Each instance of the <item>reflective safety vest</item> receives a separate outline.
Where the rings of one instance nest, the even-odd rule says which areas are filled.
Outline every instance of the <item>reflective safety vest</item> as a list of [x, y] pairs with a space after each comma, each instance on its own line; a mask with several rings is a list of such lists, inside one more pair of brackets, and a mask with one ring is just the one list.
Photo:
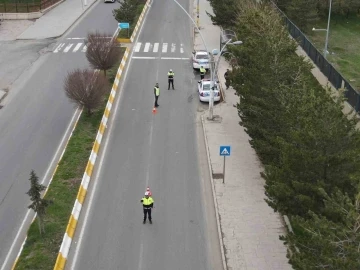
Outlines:
[[205, 68], [201, 68], [200, 66], [200, 73], [205, 74], [206, 73], [206, 69]]
[[156, 96], [159, 96], [160, 94], [160, 89], [158, 87], [154, 87], [155, 92], [154, 90]]
[[173, 79], [174, 75], [174, 72], [168, 72], [168, 77], [169, 79]]
[[145, 198], [147, 197], [143, 197], [141, 201], [144, 207], [151, 207], [153, 205], [154, 201], [152, 198], [153, 197]]

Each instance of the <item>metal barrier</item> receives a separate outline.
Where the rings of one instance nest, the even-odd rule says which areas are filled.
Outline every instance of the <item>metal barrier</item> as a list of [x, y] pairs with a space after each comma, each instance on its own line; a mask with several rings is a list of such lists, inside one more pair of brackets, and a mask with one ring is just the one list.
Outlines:
[[309, 57], [334, 86], [337, 89], [341, 88], [345, 88], [345, 96], [349, 104], [359, 113], [360, 107], [360, 93], [333, 67], [331, 63], [326, 60], [321, 52], [319, 52], [316, 48], [311, 42], [289, 18], [273, 3], [274, 7], [276, 8], [283, 18], [284, 22], [287, 27], [290, 34], [299, 44]]
[[61, 0], [47, 0], [35, 1], [31, 3], [30, 4], [28, 0], [21, 0], [16, 2], [10, 1], [4, 1], [0, 3], [0, 13], [25, 13], [38, 12], [44, 10], [60, 1]]

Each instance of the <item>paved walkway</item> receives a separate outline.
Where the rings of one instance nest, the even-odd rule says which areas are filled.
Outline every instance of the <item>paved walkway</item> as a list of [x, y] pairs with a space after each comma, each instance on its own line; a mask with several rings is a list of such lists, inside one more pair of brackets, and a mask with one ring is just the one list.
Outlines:
[[82, 5], [84, 0], [66, 0], [38, 19], [21, 34], [16, 39], [38, 39], [55, 38], [60, 36], [64, 34], [80, 17], [80, 16], [96, 2], [96, 0], [87, 0], [87, 6]]
[[[223, 174], [223, 160], [219, 155], [219, 145], [231, 145], [231, 156], [226, 159], [225, 185], [221, 179], [214, 179], [215, 190], [227, 265], [229, 270], [285, 270], [293, 268], [287, 263], [286, 248], [279, 239], [279, 235], [285, 234], [284, 225], [279, 214], [275, 213], [265, 202], [264, 186], [265, 182], [259, 174], [263, 169], [256, 155], [255, 150], [250, 147], [248, 135], [239, 124], [240, 119], [237, 112], [236, 105], [239, 99], [234, 90], [230, 88], [226, 93], [226, 102], [215, 106], [213, 114], [219, 116], [218, 121], [206, 121], [207, 114], [203, 114], [203, 123], [213, 174]], [[219, 49], [220, 29], [212, 24], [205, 11], [211, 12], [211, 8], [207, 0], [200, 0], [200, 24], [202, 33], [210, 51], [215, 48]], [[225, 90], [223, 74], [228, 66], [227, 62], [221, 60], [219, 67], [219, 79]], [[201, 48], [201, 39], [197, 33], [194, 41], [195, 49]]]

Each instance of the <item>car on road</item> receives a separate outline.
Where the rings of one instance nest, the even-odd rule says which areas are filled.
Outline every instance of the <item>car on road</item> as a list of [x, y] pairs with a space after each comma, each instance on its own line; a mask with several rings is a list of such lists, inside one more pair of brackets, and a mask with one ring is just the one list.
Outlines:
[[104, 0], [104, 3], [114, 3], [117, 1], [115, 0]]
[[210, 58], [209, 53], [205, 50], [200, 50], [198, 51], [194, 51], [192, 57], [193, 69], [200, 69], [201, 65], [202, 66], [206, 69], [209, 69], [210, 67]]
[[209, 102], [210, 100], [210, 94], [211, 86], [214, 85], [214, 102], [216, 102], [220, 101], [221, 97], [218, 81], [214, 81], [212, 84], [210, 79], [205, 79], [198, 81], [198, 90], [199, 98], [201, 102]]

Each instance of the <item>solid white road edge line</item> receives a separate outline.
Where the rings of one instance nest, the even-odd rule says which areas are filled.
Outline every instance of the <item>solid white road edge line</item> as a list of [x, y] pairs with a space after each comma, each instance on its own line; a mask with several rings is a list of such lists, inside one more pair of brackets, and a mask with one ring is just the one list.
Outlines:
[[[89, 215], [92, 208], [93, 200], [99, 181], [98, 181], [102, 168], [105, 156], [111, 136], [113, 127], [113, 123], [116, 117], [117, 112], [119, 108], [119, 104], [123, 94], [125, 90], [121, 91], [120, 90], [120, 94], [116, 102], [114, 113], [111, 115], [113, 116], [110, 120], [108, 132], [108, 136], [105, 137], [104, 147], [100, 157], [96, 174], [94, 180], [94, 185], [91, 191], [89, 199], [89, 204], [86, 208], [84, 219], [81, 225], [81, 229], [80, 233], [75, 250], [72, 262], [70, 269], [75, 270], [79, 252], [81, 247], [84, 234], [87, 227]], [[123, 79], [123, 83], [125, 82], [127, 77], [131, 62], [134, 51], [133, 49], [128, 61]], [[146, 19], [149, 12], [150, 6], [144, 18], [137, 37], [135, 43], [137, 43], [142, 31]]]

